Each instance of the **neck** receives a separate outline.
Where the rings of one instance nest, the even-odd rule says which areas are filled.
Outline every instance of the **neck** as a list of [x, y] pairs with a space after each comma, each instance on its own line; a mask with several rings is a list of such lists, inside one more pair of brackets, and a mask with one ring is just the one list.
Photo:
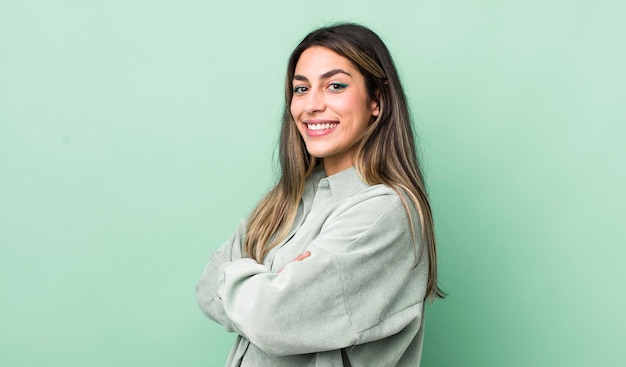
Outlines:
[[345, 170], [355, 165], [353, 163], [351, 160], [347, 161], [340, 162], [332, 160], [325, 158], [323, 162], [326, 175], [326, 176], [330, 176]]

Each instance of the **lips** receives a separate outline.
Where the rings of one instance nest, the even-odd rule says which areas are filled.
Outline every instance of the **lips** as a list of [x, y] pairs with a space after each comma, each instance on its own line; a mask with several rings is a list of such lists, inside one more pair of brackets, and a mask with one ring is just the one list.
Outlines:
[[306, 120], [302, 122], [306, 128], [306, 134], [310, 137], [314, 138], [324, 136], [332, 133], [339, 124], [339, 121], [325, 120], [321, 120], [318, 119], [314, 120]]

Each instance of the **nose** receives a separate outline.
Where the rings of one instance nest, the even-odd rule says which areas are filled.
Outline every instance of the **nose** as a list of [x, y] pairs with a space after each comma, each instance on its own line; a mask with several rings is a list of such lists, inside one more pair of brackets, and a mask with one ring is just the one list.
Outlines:
[[304, 108], [306, 113], [311, 114], [323, 111], [325, 107], [324, 95], [322, 91], [314, 90], [316, 89], [310, 89], [306, 96], [306, 100]]

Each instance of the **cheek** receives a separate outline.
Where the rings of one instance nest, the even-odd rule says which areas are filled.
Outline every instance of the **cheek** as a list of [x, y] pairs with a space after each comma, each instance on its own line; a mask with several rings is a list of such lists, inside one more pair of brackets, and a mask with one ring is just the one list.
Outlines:
[[296, 126], [296, 128], [300, 135], [304, 135], [303, 129], [305, 128], [301, 125], [303, 124], [298, 123], [298, 118], [301, 113], [301, 108], [300, 108], [298, 103], [293, 101], [292, 101], [290, 105], [290, 112], [292, 120], [292, 121]]
[[349, 118], [356, 122], [362, 119], [364, 114], [369, 115], [367, 108], [364, 104], [363, 100], [355, 96], [351, 96], [351, 97], [339, 100], [338, 99], [332, 108], [339, 113], [345, 118]]
[[297, 99], [292, 99], [290, 106], [290, 112], [294, 120], [296, 120], [298, 116], [299, 116], [302, 109], [300, 105], [302, 103], [299, 103]]
[[347, 112], [357, 112], [362, 110], [365, 102], [363, 98], [358, 94], [353, 93], [349, 94], [347, 93], [343, 95], [342, 94], [341, 98], [335, 98], [334, 103], [335, 108], [340, 109]]

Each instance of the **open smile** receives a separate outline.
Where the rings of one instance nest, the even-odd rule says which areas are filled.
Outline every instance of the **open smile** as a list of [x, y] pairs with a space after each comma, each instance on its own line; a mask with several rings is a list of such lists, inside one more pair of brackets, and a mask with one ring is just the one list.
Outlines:
[[325, 130], [329, 130], [335, 128], [339, 123], [335, 121], [331, 121], [323, 120], [325, 121], [318, 120], [316, 121], [304, 121], [304, 125], [306, 126], [307, 130], [309, 130], [313, 132], [324, 132]]
[[335, 123], [326, 123], [322, 124], [316, 123], [318, 124], [306, 124], [308, 129], [313, 130], [315, 131], [328, 129], [333, 128], [339, 124]]
[[340, 124], [336, 121], [322, 120], [307, 120], [303, 122], [303, 123], [306, 128], [306, 134], [310, 137], [319, 137], [327, 135], [333, 132], [335, 128]]

